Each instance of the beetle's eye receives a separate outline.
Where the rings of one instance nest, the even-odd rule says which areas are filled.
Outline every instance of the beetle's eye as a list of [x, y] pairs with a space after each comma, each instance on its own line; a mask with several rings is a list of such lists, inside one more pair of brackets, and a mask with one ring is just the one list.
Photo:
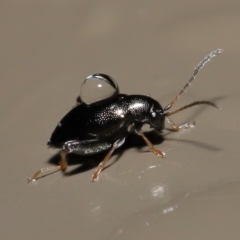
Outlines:
[[155, 118], [156, 116], [156, 112], [151, 112], [152, 117]]
[[114, 96], [119, 93], [118, 85], [117, 84], [114, 80], [114, 79], [107, 75], [103, 74], [95, 74], [88, 76], [84, 81], [81, 86], [80, 92], [80, 96], [81, 102], [82, 102], [88, 105], [93, 103], [96, 102], [110, 98]]

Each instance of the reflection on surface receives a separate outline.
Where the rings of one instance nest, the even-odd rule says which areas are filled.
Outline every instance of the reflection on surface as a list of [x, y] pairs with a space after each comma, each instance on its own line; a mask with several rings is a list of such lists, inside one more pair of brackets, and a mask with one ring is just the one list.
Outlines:
[[[192, 192], [186, 197], [187, 193], [181, 193], [177, 195], [169, 201], [163, 204], [159, 202], [156, 205], [133, 214], [122, 222], [117, 229], [109, 239], [114, 236], [120, 239], [162, 239], [156, 237], [160, 236], [164, 239], [186, 239], [186, 235], [190, 239], [239, 239], [239, 227], [240, 213], [239, 215], [240, 180], [230, 182], [214, 184], [212, 186], [208, 186], [205, 190], [201, 190]], [[156, 187], [151, 188], [152, 192], [164, 192], [164, 185], [162, 189], [160, 184], [155, 186]]]
[[151, 192], [153, 197], [163, 197], [166, 189], [166, 185], [160, 184], [158, 185], [157, 185], [151, 188]]
[[163, 213], [166, 214], [175, 210], [178, 206], [179, 205], [176, 205], [163, 209]]

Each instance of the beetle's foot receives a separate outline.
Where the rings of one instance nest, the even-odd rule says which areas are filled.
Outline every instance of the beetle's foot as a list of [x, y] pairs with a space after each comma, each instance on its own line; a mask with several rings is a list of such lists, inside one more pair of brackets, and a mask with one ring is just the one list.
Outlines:
[[32, 177], [27, 179], [27, 183], [31, 183], [30, 182], [32, 183], [35, 182], [38, 177], [41, 173], [42, 172], [43, 172], [45, 168], [43, 169], [42, 169], [36, 172]]
[[36, 181], [36, 179], [34, 178], [28, 178], [27, 181], [27, 183], [32, 183]]
[[99, 180], [99, 178], [98, 174], [95, 174], [95, 172], [92, 176], [91, 182], [95, 182], [95, 181]]
[[164, 157], [163, 158], [167, 155], [165, 153], [158, 149], [154, 148], [150, 148], [150, 151], [156, 155], [160, 157]]
[[92, 176], [92, 180], [91, 181], [93, 182], [98, 180], [99, 179], [99, 175], [103, 168], [103, 164], [101, 162], [96, 170], [95, 170], [93, 175]]
[[196, 124], [196, 122], [194, 121], [188, 122], [179, 126], [174, 123], [169, 117], [166, 117], [166, 119], [171, 126], [174, 131], [178, 131], [184, 129], [193, 128]]
[[28, 178], [27, 181], [27, 183], [34, 182], [36, 181], [41, 173], [52, 171], [56, 171], [63, 170], [64, 172], [65, 168], [64, 170], [60, 164], [59, 166], [55, 166], [47, 167], [41, 169], [34, 174], [32, 178]]

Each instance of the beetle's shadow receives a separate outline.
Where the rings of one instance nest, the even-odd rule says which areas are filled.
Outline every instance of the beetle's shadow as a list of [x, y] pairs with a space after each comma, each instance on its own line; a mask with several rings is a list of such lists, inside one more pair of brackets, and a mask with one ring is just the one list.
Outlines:
[[[95, 169], [104, 158], [106, 155], [108, 151], [106, 151], [101, 153], [93, 155], [84, 156], [72, 153], [67, 154], [67, 158], [68, 166], [72, 166], [77, 165], [78, 167], [72, 170], [68, 170], [63, 174], [66, 176], [70, 176], [84, 172], [93, 169]], [[112, 156], [118, 155], [114, 159], [110, 164], [107, 164], [106, 168], [107, 168], [113, 164], [120, 159], [120, 158], [126, 149], [134, 148], [141, 149], [141, 148], [146, 146], [146, 144], [142, 138], [136, 134], [130, 133], [127, 137], [125, 143], [118, 149], [114, 152]], [[155, 131], [145, 132], [146, 137], [150, 140], [153, 145], [157, 145], [162, 143], [164, 141], [164, 137], [160, 134]], [[58, 165], [60, 161], [61, 157], [59, 153], [57, 153], [47, 161], [53, 165]]]

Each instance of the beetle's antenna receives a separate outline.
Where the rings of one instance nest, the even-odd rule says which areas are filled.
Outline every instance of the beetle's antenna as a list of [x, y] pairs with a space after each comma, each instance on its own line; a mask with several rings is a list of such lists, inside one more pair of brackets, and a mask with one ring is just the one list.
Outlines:
[[[199, 62], [199, 63], [195, 69], [192, 75], [188, 81], [176, 96], [164, 109], [164, 113], [165, 112], [171, 108], [174, 104], [180, 97], [182, 93], [184, 93], [188, 86], [190, 86], [191, 82], [196, 78], [196, 76], [200, 70], [204, 67], [204, 65], [214, 57], [223, 52], [223, 49], [216, 49], [203, 58], [203, 60]], [[184, 107], [181, 109], [177, 110], [177, 112], [183, 110], [184, 109], [191, 106], [188, 105]], [[201, 103], [199, 102], [195, 104], [194, 105], [201, 104], [209, 104], [207, 103]], [[176, 110], [175, 112], [171, 114], [171, 115], [175, 113], [176, 113]], [[213, 105], [215, 104], [211, 104], [209, 105]], [[192, 107], [193, 105], [190, 104]], [[171, 113], [167, 113], [169, 114]]]
[[212, 102], [208, 101], [197, 101], [195, 102], [194, 102], [185, 106], [182, 107], [174, 111], [170, 112], [167, 112], [163, 115], [168, 116], [170, 116], [175, 114], [183, 110], [191, 107], [196, 105], [205, 104], [210, 105], [216, 108], [219, 108], [219, 106]]

